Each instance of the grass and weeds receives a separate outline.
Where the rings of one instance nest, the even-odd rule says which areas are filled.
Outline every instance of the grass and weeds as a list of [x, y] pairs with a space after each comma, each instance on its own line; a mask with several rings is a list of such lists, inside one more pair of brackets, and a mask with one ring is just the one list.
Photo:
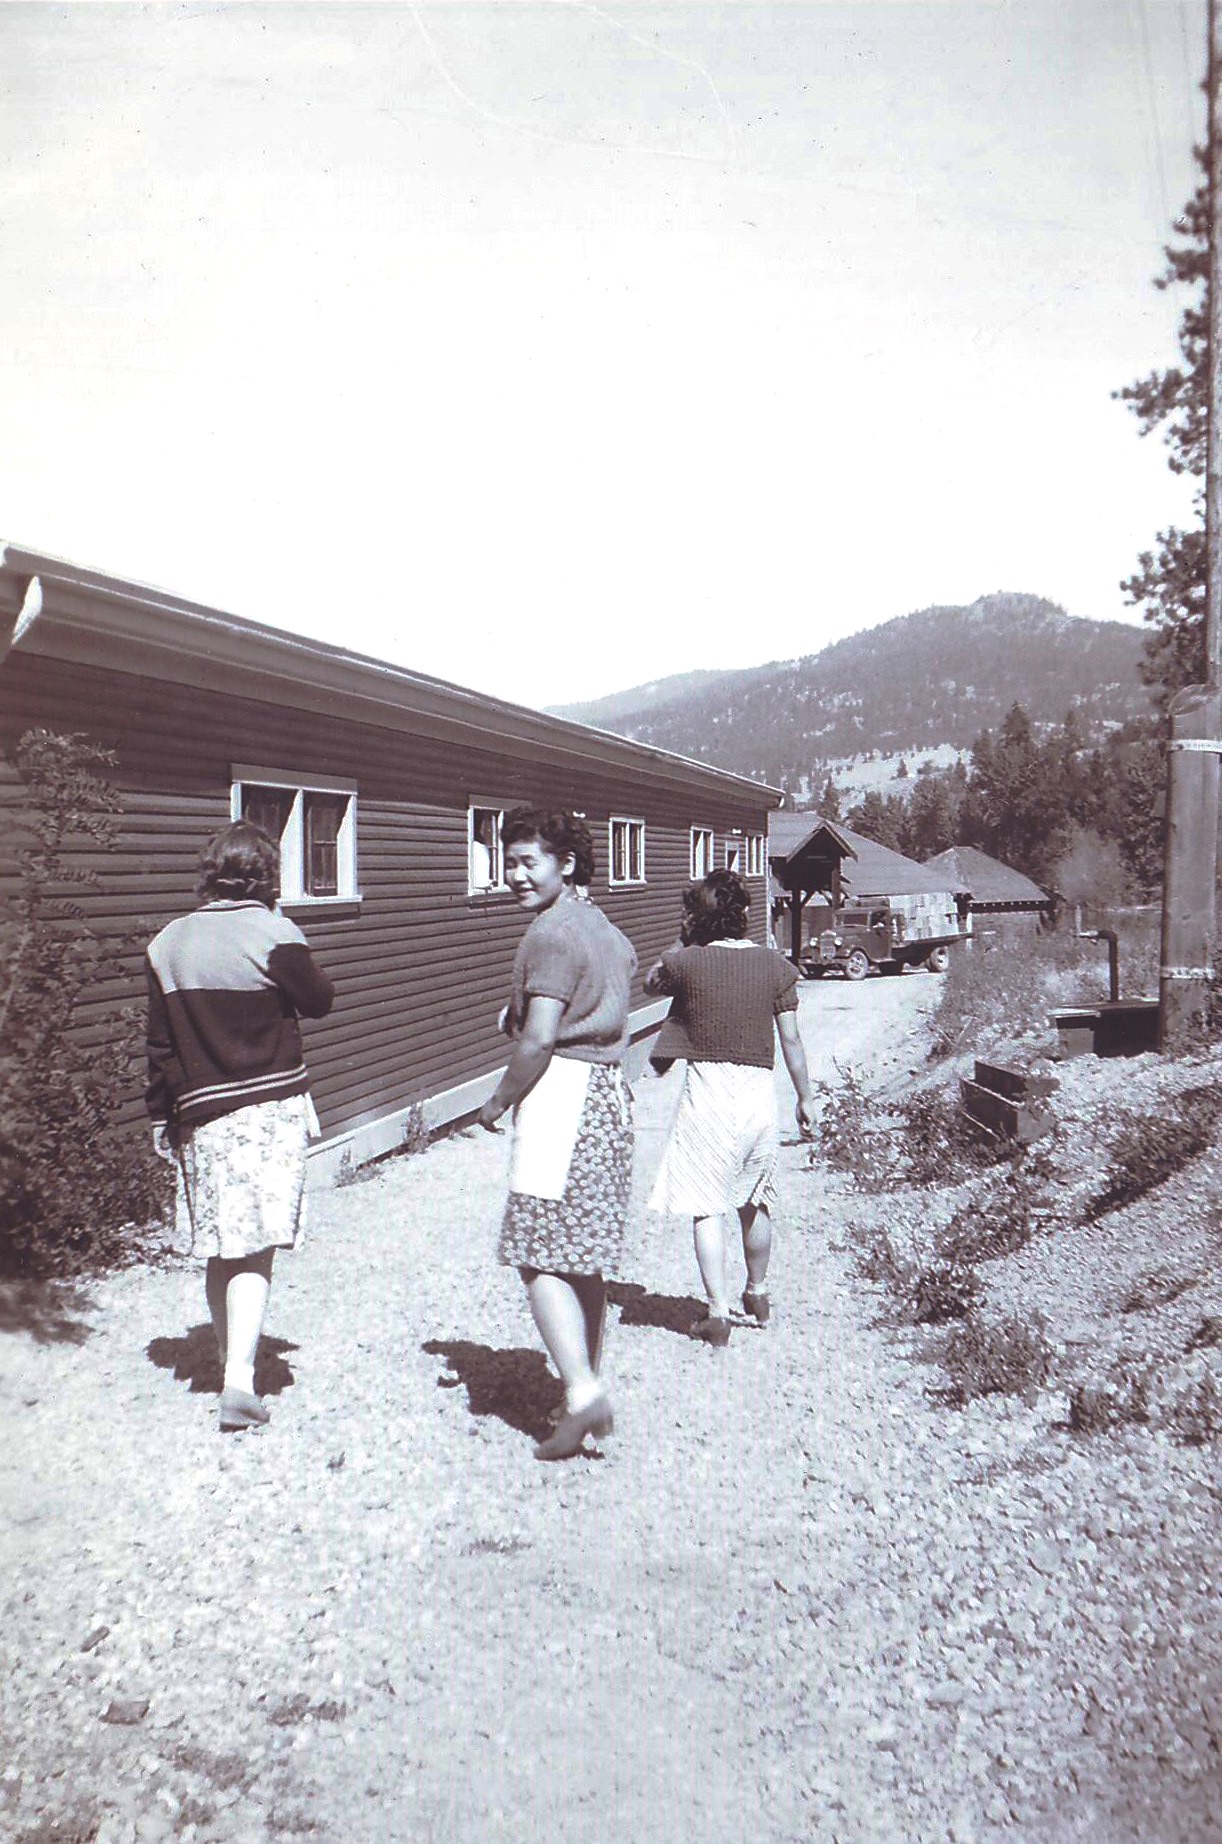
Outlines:
[[[952, 955], [932, 1024], [932, 1054], [936, 1057], [986, 1053], [995, 1044], [1033, 1036], [1051, 1048], [1056, 1038], [1048, 1014], [1056, 1006], [1090, 1003], [1110, 995], [1106, 944], [1076, 936], [1072, 916], [1066, 915], [1056, 931], [1011, 938], [988, 948], [982, 941]], [[1146, 913], [1101, 912], [1083, 917], [1089, 927], [1115, 926], [1119, 939], [1121, 995], [1127, 997], [1144, 996], [1158, 991], [1156, 920]]]
[[997, 1394], [1027, 1396], [1038, 1390], [1048, 1379], [1053, 1355], [1042, 1316], [1036, 1313], [1025, 1319], [1012, 1314], [989, 1320], [974, 1310], [948, 1331], [938, 1359], [950, 1379], [949, 1398], [961, 1406], [977, 1398]]
[[1085, 1217], [1089, 1222], [1126, 1207], [1175, 1176], [1213, 1144], [1222, 1114], [1222, 1089], [1204, 1086], [1183, 1090], [1157, 1116], [1129, 1108], [1119, 1116], [1109, 1141], [1105, 1182], [1086, 1205]]

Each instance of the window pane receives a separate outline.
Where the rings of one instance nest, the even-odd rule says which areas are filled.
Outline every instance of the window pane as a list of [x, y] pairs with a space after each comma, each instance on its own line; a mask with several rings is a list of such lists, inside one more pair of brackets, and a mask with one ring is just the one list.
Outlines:
[[501, 811], [476, 807], [471, 809], [470, 886], [473, 891], [499, 886], [503, 881], [500, 834]]
[[639, 882], [643, 876], [642, 858], [643, 854], [643, 838], [644, 828], [642, 823], [632, 823], [629, 828], [629, 878]]
[[278, 845], [281, 841], [290, 815], [294, 797], [292, 790], [244, 784], [242, 788], [242, 817], [251, 823], [261, 827]]
[[305, 851], [305, 891], [310, 896], [339, 895], [338, 866], [338, 837], [347, 797], [329, 794], [307, 792], [304, 797]]

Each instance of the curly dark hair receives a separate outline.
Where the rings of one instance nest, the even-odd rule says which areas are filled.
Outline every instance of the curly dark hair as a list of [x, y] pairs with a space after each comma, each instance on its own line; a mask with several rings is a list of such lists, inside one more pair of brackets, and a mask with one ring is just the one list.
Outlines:
[[574, 883], [587, 886], [595, 876], [595, 860], [592, 836], [584, 820], [570, 811], [556, 811], [522, 804], [506, 813], [502, 824], [501, 839], [504, 848], [523, 841], [537, 839], [558, 861], [572, 853], [575, 860]]
[[265, 830], [249, 821], [239, 820], [218, 831], [208, 842], [201, 856], [198, 894], [204, 900], [261, 900], [270, 908], [274, 906], [278, 890], [280, 857], [278, 847]]
[[749, 892], [741, 879], [729, 869], [717, 869], [708, 874], [702, 881], [689, 887], [683, 894], [684, 915], [680, 927], [680, 940], [687, 945], [703, 945], [724, 939], [743, 939], [748, 933]]

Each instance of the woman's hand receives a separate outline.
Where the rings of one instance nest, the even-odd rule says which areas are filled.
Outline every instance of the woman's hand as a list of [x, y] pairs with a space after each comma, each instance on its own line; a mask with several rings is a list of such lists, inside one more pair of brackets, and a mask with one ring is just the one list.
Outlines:
[[486, 1100], [479, 1111], [478, 1122], [488, 1132], [498, 1134], [503, 1131], [499, 1123], [508, 1109], [498, 1101], [495, 1094]]
[[795, 1110], [795, 1117], [802, 1137], [806, 1139], [813, 1138], [816, 1125], [815, 1108], [813, 1098], [807, 1097], [798, 1100]]

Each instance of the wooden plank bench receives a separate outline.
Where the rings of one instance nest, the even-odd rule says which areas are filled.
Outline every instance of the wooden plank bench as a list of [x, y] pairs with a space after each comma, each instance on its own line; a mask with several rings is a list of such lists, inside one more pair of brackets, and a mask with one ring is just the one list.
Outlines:
[[1054, 1112], [1045, 1104], [1059, 1085], [1054, 1077], [1029, 1075], [1025, 1072], [977, 1060], [975, 1064], [975, 1081], [965, 1077], [960, 1080], [961, 1106], [970, 1119], [990, 1133], [1026, 1145], [1050, 1131], [1055, 1123]]

